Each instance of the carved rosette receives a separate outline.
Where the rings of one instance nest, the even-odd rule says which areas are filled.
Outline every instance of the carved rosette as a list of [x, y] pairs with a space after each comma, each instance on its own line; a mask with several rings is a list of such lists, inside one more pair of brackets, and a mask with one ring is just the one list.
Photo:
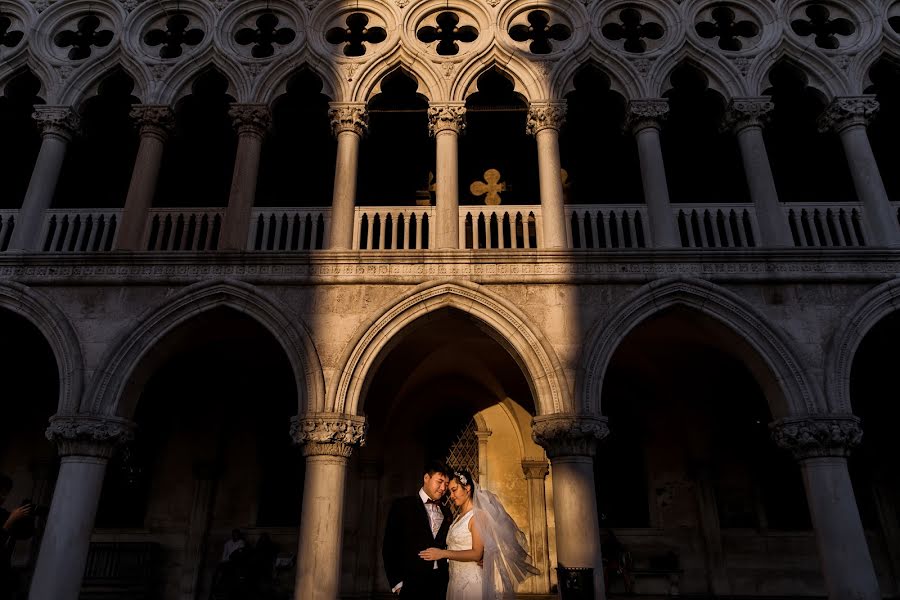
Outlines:
[[87, 456], [107, 459], [111, 458], [117, 448], [133, 439], [134, 424], [123, 419], [81, 416], [55, 416], [50, 419], [50, 424], [45, 434], [48, 440], [57, 444], [59, 455], [63, 457], [70, 456]]
[[130, 116], [139, 128], [141, 136], [150, 135], [157, 137], [164, 140], [174, 128], [175, 124], [174, 113], [170, 107], [162, 105], [137, 105], [132, 108], [130, 112]]
[[833, 131], [839, 132], [846, 128], [859, 125], [864, 127], [875, 115], [879, 109], [879, 104], [874, 95], [845, 97], [836, 97], [819, 117], [818, 124], [820, 132]]
[[760, 97], [758, 98], [736, 98], [731, 101], [725, 114], [723, 128], [728, 131], [738, 132], [749, 127], [761, 127], [767, 123], [771, 116], [771, 112], [774, 108], [774, 102], [768, 97]]
[[239, 136], [248, 135], [263, 137], [271, 125], [271, 113], [268, 106], [260, 104], [232, 104], [229, 110], [229, 115], [232, 119], [232, 124]]
[[364, 104], [333, 104], [330, 105], [329, 115], [334, 135], [337, 135], [343, 132], [352, 132], [361, 137], [367, 133], [368, 129], [368, 113]]
[[551, 459], [568, 456], [594, 456], [599, 442], [609, 435], [608, 423], [606, 418], [559, 414], [534, 417], [532, 424], [532, 436], [534, 441], [545, 449]]
[[770, 425], [771, 435], [778, 446], [791, 452], [797, 460], [821, 457], [847, 457], [854, 448], [862, 441], [862, 431], [859, 418], [851, 415], [833, 416], [812, 416], [780, 419]]
[[549, 462], [542, 460], [523, 460], [521, 464], [525, 478], [529, 480], [535, 479], [544, 480], [549, 473]]
[[340, 413], [312, 413], [304, 416], [293, 417], [291, 423], [291, 436], [295, 443], [302, 446], [304, 456], [328, 455], [332, 456], [349, 457], [355, 447], [364, 446], [367, 427], [365, 417]]
[[62, 106], [36, 106], [32, 116], [44, 136], [57, 136], [69, 141], [73, 138], [80, 128], [80, 118], [70, 107]]
[[466, 109], [464, 105], [446, 104], [439, 104], [437, 105], [431, 105], [428, 110], [429, 128], [430, 135], [435, 136], [444, 131], [449, 131], [458, 134], [462, 133], [465, 128], [465, 119]]
[[559, 131], [565, 121], [566, 107], [565, 103], [543, 103], [539, 104], [532, 104], [529, 109], [526, 125], [526, 132], [530, 135], [535, 135], [540, 131], [544, 129], [553, 129]]
[[662, 121], [667, 117], [669, 111], [668, 100], [659, 98], [661, 99], [640, 99], [629, 102], [626, 121], [626, 128], [630, 129], [634, 134], [646, 128], [659, 128]]

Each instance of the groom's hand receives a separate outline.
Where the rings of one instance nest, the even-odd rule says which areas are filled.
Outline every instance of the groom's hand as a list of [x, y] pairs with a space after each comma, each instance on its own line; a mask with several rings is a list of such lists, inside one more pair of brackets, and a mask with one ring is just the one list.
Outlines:
[[429, 548], [419, 553], [420, 558], [427, 561], [435, 561], [440, 560], [446, 557], [445, 551], [437, 548]]

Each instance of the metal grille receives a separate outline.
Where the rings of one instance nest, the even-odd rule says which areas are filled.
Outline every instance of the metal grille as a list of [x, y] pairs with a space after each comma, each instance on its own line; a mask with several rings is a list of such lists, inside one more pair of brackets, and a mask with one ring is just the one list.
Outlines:
[[471, 473], [476, 482], [479, 480], [479, 447], [478, 438], [476, 434], [477, 427], [473, 418], [462, 429], [455, 440], [451, 445], [446, 460], [447, 465], [456, 470], [465, 469]]

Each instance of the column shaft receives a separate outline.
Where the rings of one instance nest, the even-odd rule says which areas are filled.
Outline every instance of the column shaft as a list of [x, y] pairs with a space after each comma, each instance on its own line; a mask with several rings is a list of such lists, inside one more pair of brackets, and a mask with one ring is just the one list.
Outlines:
[[261, 105], [233, 105], [230, 112], [238, 133], [237, 149], [228, 204], [225, 215], [219, 247], [225, 250], [246, 250], [248, 246], [248, 238], [252, 211], [254, 204], [263, 139], [270, 122], [268, 107]]
[[436, 239], [435, 245], [437, 249], [459, 249], [459, 205], [458, 198], [459, 194], [458, 173], [458, 133], [448, 128], [436, 134]]
[[534, 104], [529, 111], [527, 127], [528, 132], [536, 137], [537, 148], [541, 209], [543, 225], [543, 247], [550, 249], [563, 249], [567, 248], [564, 192], [562, 183], [559, 144], [559, 129], [564, 122], [566, 106], [562, 103]]
[[664, 248], [680, 247], [680, 242], [676, 234], [674, 219], [670, 204], [665, 171], [658, 128], [648, 126], [640, 129], [635, 133], [638, 151], [644, 195], [649, 217], [651, 233], [655, 247]]
[[542, 461], [523, 461], [522, 464], [525, 475], [528, 495], [530, 539], [530, 552], [533, 564], [541, 572], [529, 579], [532, 593], [547, 594], [550, 590], [550, 573], [549, 550], [547, 523], [547, 510], [545, 488], [545, 478], [549, 471], [547, 462]]
[[332, 104], [330, 111], [332, 128], [337, 138], [337, 152], [335, 168], [329, 249], [349, 250], [353, 248], [353, 234], [355, 223], [355, 207], [360, 140], [367, 130], [368, 118], [364, 105]]

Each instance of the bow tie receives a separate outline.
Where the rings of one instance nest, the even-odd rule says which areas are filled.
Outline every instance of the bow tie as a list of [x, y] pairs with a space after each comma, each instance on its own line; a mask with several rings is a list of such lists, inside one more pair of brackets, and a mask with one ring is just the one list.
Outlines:
[[425, 503], [426, 504], [439, 504], [439, 501], [429, 498], [428, 498]]

